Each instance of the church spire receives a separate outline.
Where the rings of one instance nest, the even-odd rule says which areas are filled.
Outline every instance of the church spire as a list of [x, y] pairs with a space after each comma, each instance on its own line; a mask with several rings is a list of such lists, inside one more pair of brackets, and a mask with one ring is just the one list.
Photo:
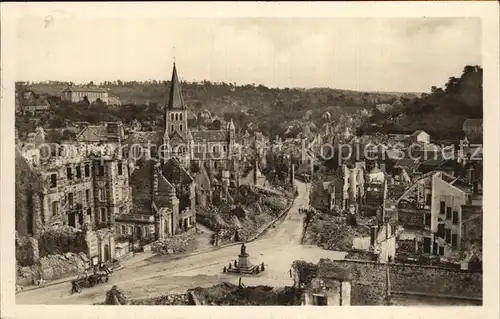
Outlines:
[[173, 67], [169, 97], [166, 107], [166, 109], [171, 110], [182, 110], [186, 109], [183, 99], [182, 93], [177, 73], [175, 61], [174, 59]]

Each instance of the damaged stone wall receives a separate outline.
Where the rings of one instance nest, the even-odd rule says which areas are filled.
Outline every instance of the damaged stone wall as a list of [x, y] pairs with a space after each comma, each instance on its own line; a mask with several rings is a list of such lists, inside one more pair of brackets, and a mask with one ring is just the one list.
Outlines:
[[40, 258], [38, 262], [32, 266], [24, 267], [18, 266], [17, 271], [17, 278], [16, 283], [19, 285], [31, 285], [36, 281], [41, 279], [46, 280], [53, 280], [70, 276], [73, 276], [83, 272], [90, 267], [89, 261], [87, 257], [84, 253], [77, 254], [71, 253], [65, 253], [67, 254], [55, 255], [51, 255]]
[[62, 254], [69, 252], [76, 253], [87, 252], [88, 248], [85, 239], [85, 232], [75, 228], [67, 226], [60, 226], [47, 229], [40, 235], [38, 245], [40, 257], [51, 255]]
[[16, 231], [16, 259], [19, 265], [24, 266], [30, 266], [36, 263], [39, 259], [39, 253], [38, 242], [35, 238], [27, 236], [18, 236]]
[[[473, 272], [429, 266], [398, 264], [389, 264], [390, 280], [390, 287], [391, 291], [411, 292], [425, 294], [437, 294], [451, 296], [457, 296], [467, 298], [482, 298], [482, 274], [478, 272]], [[384, 264], [369, 261], [347, 260], [333, 260], [332, 263], [336, 266], [349, 270], [353, 278], [352, 287], [352, 305], [371, 305], [382, 304], [386, 289], [386, 269]]]

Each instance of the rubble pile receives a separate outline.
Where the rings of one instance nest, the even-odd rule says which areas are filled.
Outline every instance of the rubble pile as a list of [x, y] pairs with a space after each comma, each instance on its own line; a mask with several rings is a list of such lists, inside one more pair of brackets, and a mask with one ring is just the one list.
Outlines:
[[355, 227], [347, 225], [345, 222], [339, 222], [339, 219], [331, 215], [312, 212], [308, 217], [303, 242], [307, 244], [317, 245], [327, 250], [344, 251], [352, 250], [353, 241], [356, 236], [369, 236], [369, 229], [362, 225]]
[[42, 233], [39, 239], [39, 246], [40, 256], [46, 256], [50, 255], [63, 254], [67, 252], [76, 252], [74, 253], [84, 252], [87, 250], [85, 238], [85, 234], [82, 230], [67, 226], [53, 226], [45, 229]]
[[300, 305], [301, 293], [292, 287], [286, 287], [278, 289], [268, 286], [238, 287], [240, 286], [225, 282], [206, 288], [197, 287], [191, 290], [197, 297], [203, 305]]
[[197, 221], [218, 233], [219, 243], [221, 244], [235, 240], [245, 240], [255, 235], [265, 225], [269, 223], [279, 215], [289, 204], [289, 200], [285, 195], [281, 196], [265, 194], [262, 194], [248, 186], [244, 185], [236, 189], [231, 190], [233, 199], [239, 205], [230, 205], [223, 202], [217, 205], [201, 209], [197, 213]]
[[124, 291], [120, 289], [115, 285], [111, 289], [106, 292], [106, 296], [104, 304], [107, 305], [128, 305], [129, 303], [128, 298], [124, 292]]
[[75, 275], [84, 271], [90, 267], [89, 260], [84, 253], [75, 254], [73, 253], [66, 253], [62, 255], [51, 255], [40, 258], [38, 262], [31, 266], [17, 268], [17, 283], [27, 285], [36, 283], [39, 279], [48, 280], [52, 280], [64, 277], [70, 275]]
[[169, 295], [165, 295], [157, 297], [145, 299], [137, 300], [133, 300], [129, 303], [132, 305], [190, 305], [189, 299], [187, 295], [188, 294], [173, 294]]
[[16, 259], [20, 266], [30, 266], [34, 264], [38, 261], [39, 257], [39, 253], [38, 242], [35, 238], [28, 236], [19, 236], [16, 231], [15, 243], [16, 251]]
[[191, 246], [195, 244], [196, 233], [192, 231], [184, 233], [171, 237], [165, 239], [160, 241], [157, 241], [151, 244], [151, 250], [156, 253], [163, 254], [168, 254], [185, 252], [189, 250]]

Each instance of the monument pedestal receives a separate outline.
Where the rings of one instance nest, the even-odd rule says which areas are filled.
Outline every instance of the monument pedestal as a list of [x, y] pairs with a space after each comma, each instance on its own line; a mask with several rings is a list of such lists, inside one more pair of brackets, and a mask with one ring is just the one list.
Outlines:
[[245, 273], [252, 273], [254, 267], [249, 260], [249, 255], [246, 253], [238, 255], [239, 259], [238, 261], [237, 268], [240, 272]]
[[238, 262], [235, 266], [230, 269], [226, 269], [228, 273], [247, 274], [255, 274], [259, 273], [260, 267], [259, 265], [254, 265], [250, 262], [249, 258], [249, 254], [246, 252], [245, 247], [246, 246], [242, 245], [242, 249], [239, 255], [238, 256]]

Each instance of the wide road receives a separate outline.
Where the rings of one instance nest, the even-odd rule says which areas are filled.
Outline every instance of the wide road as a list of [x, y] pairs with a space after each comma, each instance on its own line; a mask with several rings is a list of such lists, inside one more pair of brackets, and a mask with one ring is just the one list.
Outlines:
[[[191, 255], [181, 259], [173, 260], [168, 256], [155, 256], [146, 260], [131, 264], [111, 275], [109, 282], [90, 288], [84, 288], [80, 294], [70, 294], [71, 284], [67, 282], [38, 289], [23, 292], [16, 294], [16, 302], [23, 304], [91, 304], [104, 301], [106, 291], [116, 285], [134, 299], [150, 297], [170, 293], [184, 293], [187, 289], [199, 286], [206, 287], [225, 281], [237, 284], [240, 276], [222, 273], [222, 268], [235, 260], [240, 251], [240, 246], [231, 246], [212, 251]], [[242, 277], [242, 282], [248, 286], [252, 285], [287, 286], [294, 284], [289, 274], [289, 270], [293, 261], [299, 259], [317, 263], [321, 258], [344, 259], [345, 253], [324, 250], [318, 247], [300, 244], [303, 227], [303, 221], [304, 215], [298, 213], [299, 208], [307, 208], [309, 203], [309, 185], [296, 181], [299, 194], [285, 220], [276, 227], [269, 230], [258, 239], [247, 244], [247, 251], [250, 256], [250, 261], [255, 264], [265, 262], [266, 271], [256, 276], [251, 277], [247, 276]]]

